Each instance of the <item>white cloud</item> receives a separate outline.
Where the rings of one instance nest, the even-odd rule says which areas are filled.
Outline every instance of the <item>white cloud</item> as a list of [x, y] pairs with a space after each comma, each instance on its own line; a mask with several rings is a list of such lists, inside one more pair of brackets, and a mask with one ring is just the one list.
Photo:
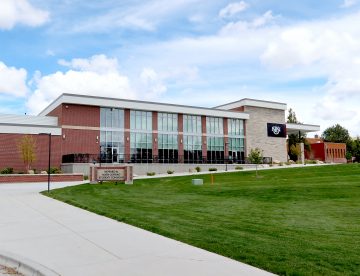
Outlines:
[[67, 61], [62, 59], [58, 61], [59, 64], [76, 70], [93, 72], [101, 74], [111, 73], [112, 72], [116, 72], [119, 70], [119, 66], [118, 62], [116, 58], [109, 58], [106, 56], [102, 54], [103, 55], [95, 55], [87, 59], [75, 58], [70, 61]]
[[231, 17], [247, 9], [249, 6], [246, 2], [242, 1], [238, 2], [234, 2], [227, 5], [227, 6], [220, 10], [219, 15], [220, 18], [226, 18]]
[[1, 0], [0, 15], [0, 29], [11, 30], [16, 24], [20, 24], [29, 26], [34, 27], [42, 25], [49, 20], [49, 12], [33, 7], [27, 0]]
[[167, 91], [167, 87], [164, 85], [162, 77], [158, 75], [158, 73], [152, 68], [144, 68], [141, 73], [140, 76], [141, 84], [140, 88], [144, 94], [143, 95], [145, 99], [150, 100], [151, 100], [158, 97]]
[[271, 10], [269, 10], [262, 15], [253, 19], [252, 21], [244, 21], [230, 22], [223, 27], [222, 28], [219, 33], [222, 35], [228, 35], [235, 36], [246, 31], [248, 31], [252, 29], [258, 29], [264, 27], [269, 24], [275, 21], [279, 16], [274, 16]]
[[18, 69], [14, 67], [10, 67], [6, 66], [7, 65], [0, 61], [0, 94], [6, 94], [13, 95], [17, 97], [23, 97], [27, 95], [28, 89], [26, 83], [27, 76], [27, 72], [26, 70], [22, 68]]
[[[159, 23], [171, 17], [173, 18], [179, 15], [183, 9], [185, 9], [197, 2], [201, 0], [174, 0], [170, 1], [166, 0], [156, 0], [152, 1], [143, 1], [125, 8], [124, 5], [120, 5], [116, 8], [109, 8], [110, 12], [107, 12], [96, 17], [92, 17], [90, 20], [80, 21], [73, 25], [71, 31], [74, 32], [108, 32], [114, 29], [122, 28], [125, 29], [131, 29], [149, 31], [155, 31]], [[68, 28], [67, 25], [61, 27]]]
[[70, 61], [59, 61], [59, 63], [72, 68], [65, 72], [59, 72], [43, 76], [37, 74], [33, 79], [35, 89], [34, 93], [30, 96], [26, 104], [28, 109], [31, 114], [35, 114], [39, 112], [47, 106], [52, 101], [62, 93], [69, 93], [120, 98], [135, 98], [135, 92], [131, 89], [128, 77], [119, 72], [117, 60], [109, 58], [103, 55], [98, 55], [85, 59], [74, 59]]
[[357, 5], [357, 0], [344, 0], [343, 4], [340, 6], [343, 8], [348, 8], [354, 6], [356, 3]]

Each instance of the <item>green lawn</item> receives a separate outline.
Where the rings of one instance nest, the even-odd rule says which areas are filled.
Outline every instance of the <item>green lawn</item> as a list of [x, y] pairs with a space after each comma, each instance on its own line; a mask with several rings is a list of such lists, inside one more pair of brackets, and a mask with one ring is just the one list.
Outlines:
[[134, 185], [115, 184], [83, 185], [54, 190], [50, 193], [52, 197], [92, 211], [151, 231], [240, 261], [281, 275], [360, 275], [360, 164], [286, 169], [259, 172], [262, 178], [255, 179], [255, 172], [241, 172], [215, 175], [215, 184], [211, 185], [209, 175], [197, 176], [206, 180], [203, 186], [191, 186], [191, 176], [140, 180], [135, 181]]

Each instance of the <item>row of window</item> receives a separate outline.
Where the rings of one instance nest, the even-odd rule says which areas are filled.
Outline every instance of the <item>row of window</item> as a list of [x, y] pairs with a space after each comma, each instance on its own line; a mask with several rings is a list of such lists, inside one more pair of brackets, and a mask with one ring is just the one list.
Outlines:
[[[124, 110], [115, 108], [100, 108], [100, 125], [101, 129], [124, 129]], [[147, 132], [151, 132], [153, 128], [152, 121], [152, 112], [144, 111], [130, 110], [130, 129], [133, 130]], [[158, 132], [178, 132], [178, 115], [173, 113], [162, 113], [158, 112]], [[190, 134], [202, 134], [202, 127], [201, 116], [189, 115], [183, 115], [183, 132]], [[220, 135], [224, 133], [223, 128], [223, 118], [213, 117], [206, 117], [207, 134]], [[228, 119], [228, 136], [244, 136], [244, 129], [243, 120], [237, 119]]]

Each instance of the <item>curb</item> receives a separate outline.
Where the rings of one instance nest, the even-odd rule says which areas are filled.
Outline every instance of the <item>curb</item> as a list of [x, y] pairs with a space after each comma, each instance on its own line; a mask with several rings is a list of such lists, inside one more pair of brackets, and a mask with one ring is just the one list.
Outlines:
[[58, 276], [61, 275], [52, 270], [40, 264], [21, 256], [13, 254], [8, 252], [0, 251], [0, 265], [1, 265], [13, 268], [18, 272], [25, 275], [26, 276]]

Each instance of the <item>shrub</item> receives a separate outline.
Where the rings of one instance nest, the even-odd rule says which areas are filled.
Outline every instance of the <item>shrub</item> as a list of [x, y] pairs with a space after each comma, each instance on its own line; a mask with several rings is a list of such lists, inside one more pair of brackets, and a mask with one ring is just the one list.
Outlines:
[[292, 165], [292, 163], [291, 162], [287, 162], [284, 164], [288, 165]]
[[58, 174], [62, 173], [60, 169], [56, 167], [50, 167], [50, 174]]
[[317, 160], [306, 160], [305, 163], [308, 164], [317, 164]]
[[0, 174], [12, 174], [13, 172], [13, 168], [9, 167], [5, 168], [4, 169], [0, 171]]
[[83, 179], [86, 180], [88, 180], [90, 178], [86, 175], [84, 175]]
[[217, 168], [209, 168], [209, 171], [217, 171]]
[[235, 170], [243, 170], [243, 167], [241, 166], [237, 166], [236, 165]]
[[195, 166], [195, 170], [198, 172], [201, 172], [201, 168], [198, 166], [196, 168]]
[[175, 172], [172, 170], [168, 170], [167, 173], [169, 174], [173, 174]]
[[153, 176], [157, 173], [154, 172], [147, 172], [147, 176]]
[[280, 161], [279, 166], [284, 166], [284, 164], [285, 163], [281, 162]]
[[273, 164], [271, 163], [270, 162], [269, 167], [273, 167]]

